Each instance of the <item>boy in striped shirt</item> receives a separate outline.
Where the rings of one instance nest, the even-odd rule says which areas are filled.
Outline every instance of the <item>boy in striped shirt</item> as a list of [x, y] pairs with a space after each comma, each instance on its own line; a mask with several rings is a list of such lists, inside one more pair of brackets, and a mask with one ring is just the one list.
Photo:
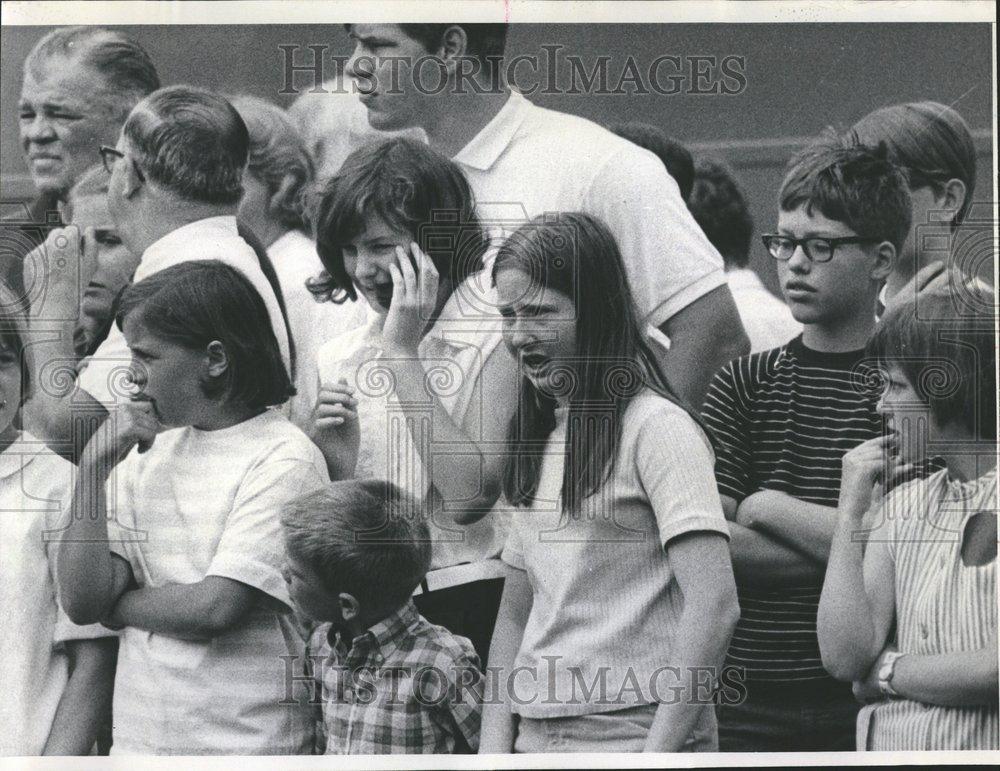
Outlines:
[[909, 230], [911, 204], [905, 177], [879, 151], [817, 146], [794, 157], [781, 187], [777, 233], [762, 236], [767, 250], [776, 259], [782, 290], [795, 319], [804, 325], [802, 334], [783, 346], [736, 359], [716, 374], [702, 412], [716, 439], [716, 477], [731, 532], [731, 551], [740, 595], [741, 619], [733, 636], [727, 664], [745, 670], [746, 697], [742, 703], [719, 706], [720, 751], [800, 751], [853, 750], [857, 705], [848, 685], [834, 681], [823, 669], [817, 642], [816, 613], [835, 522], [843, 454], [882, 432], [876, 409], [879, 394], [874, 369], [864, 362], [864, 346], [875, 327], [876, 299]]

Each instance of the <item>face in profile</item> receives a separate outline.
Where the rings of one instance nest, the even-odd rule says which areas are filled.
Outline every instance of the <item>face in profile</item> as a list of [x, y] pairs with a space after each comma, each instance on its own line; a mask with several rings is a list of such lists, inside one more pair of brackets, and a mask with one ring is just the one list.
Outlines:
[[186, 348], [157, 336], [144, 324], [140, 313], [132, 312], [124, 320], [122, 331], [132, 355], [131, 370], [132, 387], [130, 396], [133, 400], [150, 402], [157, 420], [165, 426], [176, 427], [196, 425], [207, 409], [211, 409], [211, 402], [202, 389], [202, 379], [207, 376], [207, 354]]
[[375, 129], [391, 131], [424, 125], [432, 109], [442, 109], [441, 101], [444, 96], [439, 87], [440, 78], [445, 76], [430, 58], [436, 53], [427, 51], [421, 43], [407, 36], [399, 24], [353, 24], [349, 33], [355, 48], [346, 66], [346, 73], [354, 79], [361, 101], [367, 107], [369, 124]]
[[98, 162], [98, 147], [103, 144], [114, 144], [122, 124], [122, 114], [114, 104], [105, 79], [94, 69], [62, 56], [56, 56], [39, 61], [25, 71], [19, 105], [19, 136], [25, 159], [34, 184], [39, 191], [64, 196], [87, 168]]
[[287, 551], [287, 563], [283, 571], [290, 598], [300, 613], [316, 621], [338, 622], [342, 620], [337, 595], [324, 587], [322, 579], [306, 562]]
[[883, 391], [876, 409], [884, 421], [885, 429], [892, 439], [892, 452], [897, 455], [900, 463], [918, 463], [929, 456], [928, 443], [939, 437], [940, 430], [925, 399], [918, 392], [899, 366], [890, 364], [884, 373]]

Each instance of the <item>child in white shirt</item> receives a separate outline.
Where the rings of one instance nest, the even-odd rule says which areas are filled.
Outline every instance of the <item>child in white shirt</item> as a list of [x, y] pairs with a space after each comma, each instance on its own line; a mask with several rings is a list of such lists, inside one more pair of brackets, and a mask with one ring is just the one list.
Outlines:
[[0, 701], [0, 756], [53, 754], [82, 755], [90, 753], [109, 712], [117, 642], [114, 633], [100, 626], [80, 627], [71, 623], [59, 609], [49, 558], [48, 540], [61, 524], [60, 511], [71, 482], [72, 465], [47, 449], [44, 444], [18, 429], [20, 407], [30, 388], [30, 348], [26, 346], [24, 317], [16, 311], [17, 299], [0, 283], [0, 504], [3, 552], [0, 574], [0, 651], [0, 680], [3, 684], [3, 697]]
[[83, 452], [72, 507], [75, 518], [61, 546], [57, 574], [68, 615], [77, 621], [100, 621], [124, 629], [114, 696], [114, 753], [141, 754], [296, 754], [312, 750], [313, 715], [300, 705], [283, 701], [286, 690], [284, 658], [300, 655], [304, 644], [290, 612], [291, 604], [282, 575], [284, 558], [278, 513], [286, 501], [327, 481], [322, 457], [304, 435], [272, 407], [285, 401], [292, 390], [264, 304], [242, 274], [218, 261], [193, 261], [170, 267], [128, 288], [118, 320], [132, 353], [132, 376], [140, 394], [103, 424]]

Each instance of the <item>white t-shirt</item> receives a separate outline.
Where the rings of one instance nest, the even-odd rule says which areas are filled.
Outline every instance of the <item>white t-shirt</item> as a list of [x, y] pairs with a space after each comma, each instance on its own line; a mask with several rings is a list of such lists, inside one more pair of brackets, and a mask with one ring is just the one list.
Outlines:
[[[285, 365], [290, 370], [288, 334], [276, 296], [261, 268], [256, 253], [238, 234], [235, 216], [219, 216], [192, 222], [167, 234], [146, 249], [132, 280], [137, 282], [166, 268], [191, 260], [219, 260], [239, 270], [256, 288], [266, 306]], [[130, 392], [127, 376], [131, 355], [121, 330], [114, 323], [105, 339], [92, 356], [82, 362], [77, 385], [102, 404], [111, 405], [127, 400]]]
[[230, 428], [206, 432], [190, 427], [170, 430], [158, 435], [152, 449], [141, 455], [135, 449], [114, 471], [108, 486], [109, 532], [112, 550], [129, 560], [139, 586], [197, 582], [208, 576], [222, 576], [256, 588], [271, 598], [234, 630], [207, 642], [183, 640], [130, 627], [123, 630], [114, 695], [114, 752], [129, 754], [301, 754], [312, 746], [313, 717], [305, 706], [280, 705], [286, 692], [284, 656], [301, 656], [305, 644], [289, 611], [291, 602], [281, 573], [285, 558], [279, 517], [282, 507], [297, 496], [319, 489], [328, 479], [322, 455], [303, 433], [278, 412], [271, 410]]
[[42, 754], [61, 698], [69, 677], [68, 661], [63, 643], [68, 640], [116, 636], [114, 632], [98, 625], [74, 626], [58, 607], [56, 586], [50, 565], [47, 533], [54, 537], [59, 526], [67, 524], [63, 515], [72, 485], [73, 465], [45, 448], [44, 444], [26, 433], [0, 454], [0, 545], [0, 600], [0, 652], [0, 681], [3, 695], [0, 699], [0, 756]]
[[743, 325], [751, 343], [751, 353], [768, 350], [781, 346], [801, 333], [802, 325], [795, 320], [787, 305], [768, 291], [756, 273], [749, 269], [736, 269], [726, 273], [727, 280]]
[[[355, 477], [387, 479], [418, 498], [426, 496], [430, 482], [410, 430], [422, 432], [423, 442], [432, 439], [430, 396], [437, 397], [455, 422], [466, 427], [475, 440], [483, 409], [480, 376], [491, 354], [506, 355], [506, 350], [498, 350], [501, 343], [501, 327], [495, 295], [486, 271], [464, 281], [452, 294], [434, 325], [421, 341], [417, 349], [427, 376], [425, 384], [428, 390], [427, 423], [419, 425], [404, 413], [394, 393], [392, 374], [384, 365], [381, 332], [384, 319], [371, 309], [365, 324], [322, 345], [319, 354], [319, 375], [321, 384], [334, 383], [342, 377], [355, 389], [360, 425], [360, 442]], [[499, 554], [506, 533], [502, 519], [495, 510], [473, 525], [459, 526], [444, 520], [430, 523], [433, 543], [432, 566], [436, 568], [485, 559]]]
[[[656, 156], [585, 118], [536, 106], [514, 90], [500, 112], [453, 158], [467, 177], [475, 197], [480, 218], [498, 242], [526, 220], [548, 212], [582, 211], [597, 217], [610, 227], [621, 251], [635, 300], [645, 322], [655, 328], [702, 296], [726, 283], [722, 259], [691, 215], [674, 180]], [[365, 144], [394, 136], [361, 123], [363, 106], [355, 93], [304, 95], [290, 112], [316, 116], [310, 123], [322, 123], [322, 134], [331, 143], [329, 168], [336, 170], [351, 151]], [[411, 128], [407, 135], [427, 141], [422, 131]]]
[[300, 231], [291, 230], [275, 241], [267, 250], [279, 280], [296, 349], [297, 370], [294, 384], [298, 393], [290, 399], [290, 418], [295, 425], [305, 430], [318, 394], [317, 358], [319, 346], [324, 342], [361, 325], [365, 321], [367, 304], [360, 295], [358, 301], [339, 304], [328, 302], [318, 303], [306, 286], [306, 281], [319, 275], [323, 269], [313, 241]]
[[[546, 445], [535, 499], [531, 506], [515, 510], [501, 559], [526, 573], [534, 599], [514, 666], [531, 675], [513, 678], [512, 710], [529, 718], [547, 718], [614, 711], [670, 697], [670, 688], [685, 684], [658, 669], [672, 664], [671, 649], [683, 608], [683, 597], [663, 548], [670, 540], [688, 532], [705, 531], [729, 537], [713, 472], [714, 457], [707, 438], [684, 409], [646, 389], [635, 396], [625, 411], [616, 464], [609, 479], [575, 511], [563, 515], [561, 490], [566, 449], [567, 409], [556, 409], [556, 425]], [[578, 686], [602, 681], [607, 685], [585, 699]]]
[[493, 120], [454, 157], [471, 184], [481, 219], [493, 235], [508, 234], [526, 219], [550, 212], [582, 211], [597, 217], [609, 227], [621, 251], [634, 298], [643, 320], [655, 328], [705, 294], [724, 284], [723, 261], [688, 211], [676, 183], [656, 156], [584, 118], [538, 107], [517, 92], [511, 92], [509, 99]]

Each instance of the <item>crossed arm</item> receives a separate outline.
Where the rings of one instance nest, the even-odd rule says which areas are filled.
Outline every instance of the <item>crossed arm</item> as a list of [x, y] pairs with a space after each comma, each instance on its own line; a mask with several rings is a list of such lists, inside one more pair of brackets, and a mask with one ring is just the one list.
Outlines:
[[[886, 540], [872, 540], [866, 544], [853, 536], [862, 520], [862, 514], [842, 512], [836, 528], [818, 614], [818, 635], [824, 666], [837, 679], [856, 682], [854, 692], [864, 701], [884, 699], [878, 687], [878, 672], [884, 656], [895, 648], [889, 638], [896, 612], [895, 566]], [[995, 704], [998, 697], [997, 639], [995, 634], [984, 646], [976, 650], [927, 655], [907, 653], [896, 661], [891, 686], [902, 697], [926, 703], [947, 706], [969, 706]], [[846, 499], [840, 506], [849, 508], [853, 503]]]
[[106, 485], [110, 470], [105, 463], [88, 463], [86, 453], [78, 474], [71, 507], [71, 522], [57, 547], [56, 574], [62, 604], [69, 618], [76, 624], [104, 623], [113, 628], [131, 626], [183, 639], [199, 640], [215, 637], [236, 625], [265, 596], [259, 590], [237, 581], [219, 576], [208, 576], [197, 583], [135, 588], [132, 570], [127, 560], [110, 552], [107, 522]]
[[738, 502], [730, 496], [722, 495], [723, 509], [730, 526], [730, 549], [735, 576], [741, 584], [764, 588], [822, 578], [830, 541], [826, 534], [832, 509], [802, 501], [778, 491], [762, 490]]

